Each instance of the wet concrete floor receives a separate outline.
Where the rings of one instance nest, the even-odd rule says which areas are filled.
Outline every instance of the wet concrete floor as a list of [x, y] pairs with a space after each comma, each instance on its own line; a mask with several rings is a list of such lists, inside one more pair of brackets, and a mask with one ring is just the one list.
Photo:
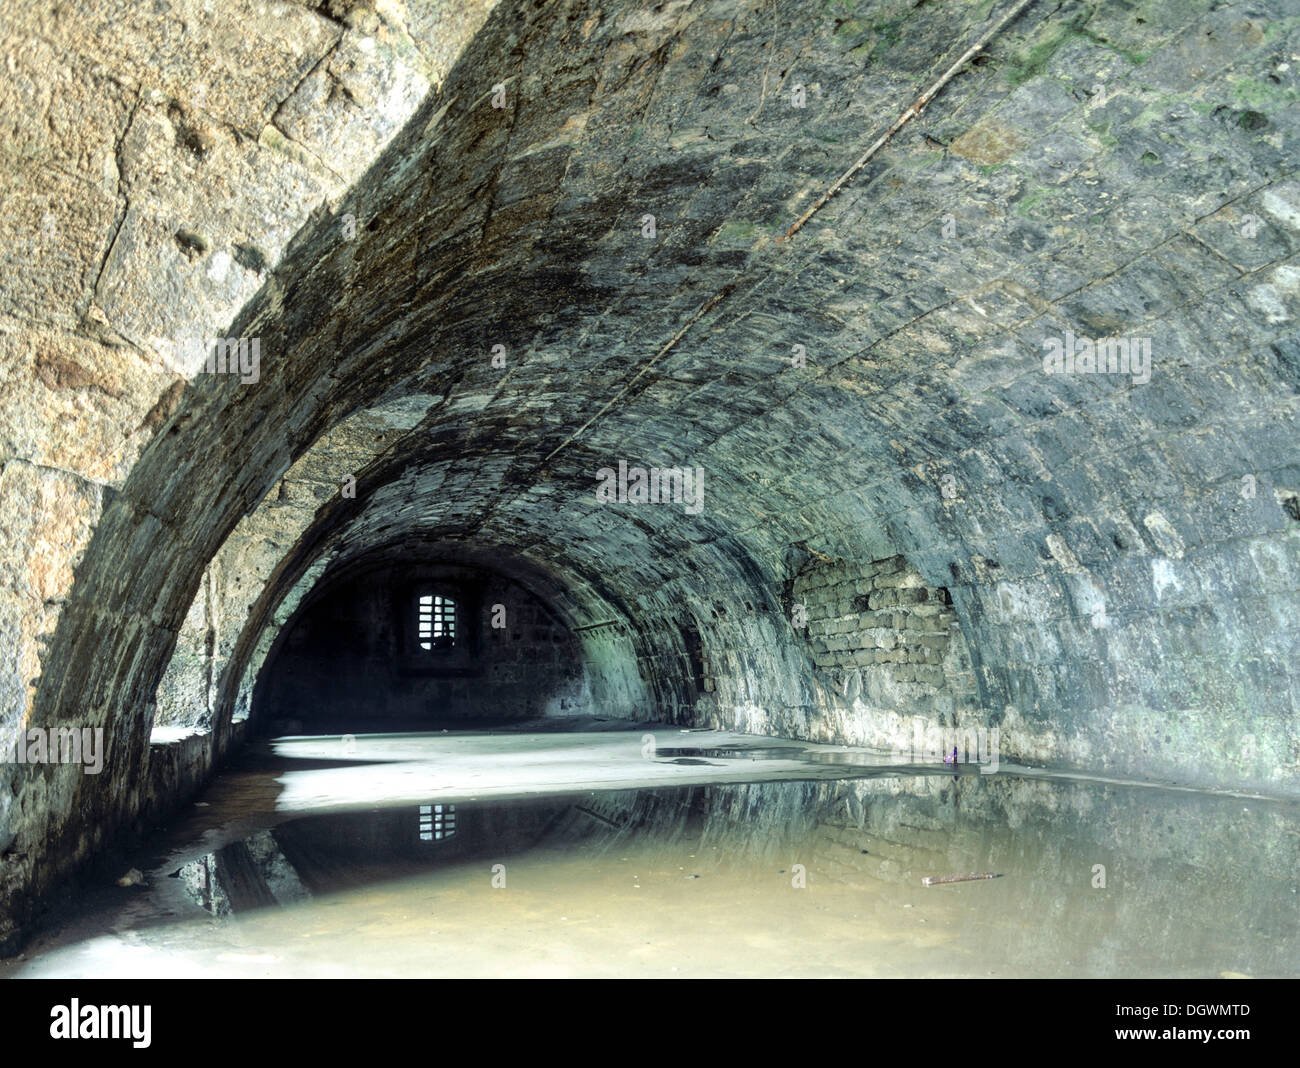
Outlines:
[[[1300, 802], [1207, 793], [1002, 766], [992, 775], [971, 766], [901, 765], [870, 751], [732, 734], [606, 724], [570, 732], [556, 729], [282, 738], [253, 746], [127, 865], [142, 873], [139, 884], [94, 888], [17, 959], [0, 962], [0, 975], [15, 977], [194, 977], [621, 976], [1145, 977], [1292, 976], [1300, 974]], [[924, 887], [923, 878], [964, 874], [999, 877]]]

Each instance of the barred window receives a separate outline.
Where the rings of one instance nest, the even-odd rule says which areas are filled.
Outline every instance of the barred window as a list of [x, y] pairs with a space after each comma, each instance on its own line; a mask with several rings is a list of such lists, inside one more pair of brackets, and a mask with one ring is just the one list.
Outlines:
[[449, 648], [455, 646], [456, 632], [456, 605], [454, 601], [441, 595], [425, 594], [417, 597], [417, 632], [420, 648], [427, 651]]
[[450, 804], [419, 805], [419, 837], [421, 841], [438, 841], [455, 835], [455, 804]]

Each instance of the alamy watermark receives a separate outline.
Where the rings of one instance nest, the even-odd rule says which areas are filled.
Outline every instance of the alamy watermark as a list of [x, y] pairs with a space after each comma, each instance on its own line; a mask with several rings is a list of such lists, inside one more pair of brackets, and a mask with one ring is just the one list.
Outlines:
[[151, 1044], [151, 1005], [113, 1005], [81, 1004], [78, 998], [71, 998], [69, 1004], [55, 1005], [50, 1011], [50, 1037], [54, 1039], [94, 1039], [131, 1040], [134, 1048], [148, 1048]]
[[[193, 337], [175, 339], [174, 366], [187, 375], [201, 373], [238, 375], [242, 385], [255, 384], [260, 380], [260, 338], [229, 337], [208, 338]], [[164, 366], [160, 370], [171, 369]]]
[[19, 764], [82, 764], [86, 775], [97, 775], [102, 771], [104, 764], [104, 728], [46, 728], [32, 728], [22, 732], [11, 746], [0, 749], [0, 763]]
[[904, 742], [893, 746], [893, 757], [912, 763], [943, 763], [955, 766], [961, 764], [977, 764], [982, 774], [995, 774], [999, 766], [999, 728], [969, 727], [943, 727], [914, 718], [912, 743], [910, 749]]
[[1145, 384], [1151, 378], [1152, 339], [1148, 337], [1077, 338], [1072, 330], [1067, 330], [1064, 338], [1050, 337], [1044, 340], [1043, 370], [1049, 374], [1112, 374], [1131, 375], [1135, 384]]
[[703, 491], [704, 472], [700, 466], [682, 468], [630, 467], [626, 460], [619, 460], [618, 469], [603, 467], [596, 472], [597, 485], [595, 491], [596, 500], [603, 504], [617, 503], [640, 504], [684, 504], [687, 514], [698, 515], [703, 507]]

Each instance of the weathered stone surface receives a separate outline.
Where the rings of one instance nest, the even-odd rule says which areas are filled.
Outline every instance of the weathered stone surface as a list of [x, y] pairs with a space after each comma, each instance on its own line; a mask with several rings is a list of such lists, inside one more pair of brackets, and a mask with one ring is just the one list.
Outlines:
[[[289, 239], [320, 205], [362, 174], [481, 22], [491, 4], [466, 5], [448, 23], [423, 59], [404, 26], [409, 13], [397, 2], [335, 15], [292, 4], [163, 5], [76, 4], [52, 8], [7, 4], [0, 19], [0, 232], [0, 476], [12, 503], [0, 536], [9, 576], [0, 609], [8, 656], [0, 728], [4, 741], [32, 717], [31, 700], [45, 672], [41, 660], [104, 502], [121, 486], [140, 452], [180, 405], [183, 391], [203, 363], [182, 356], [184, 342], [223, 335], [238, 310], [265, 282]], [[179, 622], [158, 628], [158, 604], [135, 598], [128, 613], [94, 610], [96, 636], [116, 632], [128, 659], [107, 678], [145, 671], [121, 691], [142, 718], [122, 735], [116, 784], [137, 778], [161, 670], [143, 665], [144, 646], [167, 651]], [[0, 882], [18, 886], [38, 861], [27, 845], [52, 834], [50, 847], [82, 858], [116, 823], [60, 843], [67, 803], [49, 831], [42, 772], [0, 767], [0, 854], [11, 849]], [[199, 782], [216, 757], [215, 736], [208, 735], [183, 775], [155, 776], [147, 802], [136, 789], [120, 789], [122, 812], [158, 811]], [[287, 102], [308, 100], [307, 80], [324, 70], [347, 92], [312, 105], [311, 140], [296, 144]], [[121, 530], [134, 532], [131, 551], [145, 554], [176, 535], [137, 514]], [[85, 691], [72, 716], [103, 725], [104, 685]], [[161, 687], [164, 708], [205, 696], [187, 680], [183, 688]], [[74, 687], [87, 680], [88, 661], [59, 674]], [[169, 588], [183, 588], [195, 579], [182, 569], [172, 573]], [[333, 131], [347, 151], [321, 153]], [[60, 791], [77, 789], [63, 768]]]
[[[307, 597], [395, 548], [474, 561], [536, 590], [576, 639], [592, 698], [623, 714], [821, 739], [897, 741], [913, 716], [999, 728], [1004, 758], [1275, 791], [1300, 790], [1300, 512], [1299, 187], [1293, 174], [1300, 25], [1286, 5], [1069, 5], [1021, 17], [788, 242], [776, 239], [981, 29], [992, 5], [683, 3], [502, 4], [240, 8], [261, 35], [202, 5], [165, 13], [83, 4], [5, 21], [4, 182], [4, 482], [29, 514], [5, 519], [0, 631], [13, 645], [2, 723], [94, 721], [111, 733], [111, 776], [0, 769], [0, 899], [42, 892], [70, 865], [144, 812], [150, 721], [211, 724], [210, 753], [224, 752], [277, 635]], [[703, 506], [598, 501], [597, 471], [620, 465], [702, 470]], [[1151, 364], [1141, 373], [1046, 373], [1045, 343], [1066, 338], [1150, 340]], [[164, 358], [179, 336], [259, 338], [261, 373], [253, 384]], [[813, 627], [792, 625], [790, 592], [801, 582]]]

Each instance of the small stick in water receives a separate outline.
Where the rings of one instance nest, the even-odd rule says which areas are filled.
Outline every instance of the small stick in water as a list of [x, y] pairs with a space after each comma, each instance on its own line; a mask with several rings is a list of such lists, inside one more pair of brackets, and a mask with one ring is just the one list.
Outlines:
[[929, 876], [922, 879], [922, 885], [926, 886], [996, 878], [1001, 877], [999, 873], [972, 873], [968, 874], [962, 874], [935, 876]]

